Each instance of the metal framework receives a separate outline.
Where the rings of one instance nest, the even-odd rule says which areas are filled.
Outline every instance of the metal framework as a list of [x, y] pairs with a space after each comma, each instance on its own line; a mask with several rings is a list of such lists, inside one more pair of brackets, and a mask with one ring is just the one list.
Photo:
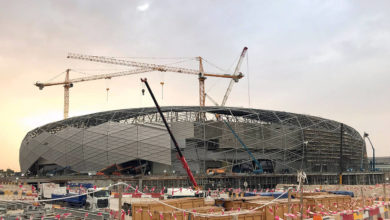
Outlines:
[[[173, 106], [161, 108], [193, 172], [197, 175], [204, 174], [208, 168], [226, 168], [227, 172], [232, 172], [236, 166], [253, 166], [252, 161], [248, 154], [237, 141], [221, 119], [227, 120], [258, 160], [272, 160], [275, 173], [293, 173], [302, 168], [308, 172], [335, 172], [339, 171], [340, 150], [342, 146], [343, 171], [359, 171], [362, 163], [365, 170], [368, 166], [366, 147], [363, 139], [357, 131], [347, 125], [343, 125], [343, 144], [340, 146], [340, 122], [312, 116], [276, 111], [256, 109], [225, 107]], [[72, 118], [48, 124], [30, 131], [23, 140], [20, 150], [20, 162], [22, 173], [28, 171], [39, 174], [52, 167], [66, 167], [75, 172], [96, 171], [115, 163], [119, 164], [134, 160], [144, 160], [152, 163], [152, 174], [161, 174], [167, 172], [184, 173], [180, 163], [175, 157], [172, 145], [161, 118], [155, 108], [136, 108], [102, 112]], [[205, 115], [201, 119], [198, 115]]]

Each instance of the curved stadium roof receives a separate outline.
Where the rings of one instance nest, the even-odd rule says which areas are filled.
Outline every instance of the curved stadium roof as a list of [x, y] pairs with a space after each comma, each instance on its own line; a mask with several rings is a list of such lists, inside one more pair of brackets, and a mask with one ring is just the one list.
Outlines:
[[[279, 111], [246, 108], [209, 106], [204, 107], [194, 106], [169, 106], [160, 108], [164, 112], [202, 112], [243, 118], [261, 122], [288, 125], [304, 128], [312, 128], [313, 126], [317, 129], [330, 130], [334, 130], [340, 127], [340, 122], [319, 117], [301, 114]], [[75, 117], [47, 124], [30, 131], [26, 136], [34, 136], [43, 131], [54, 133], [68, 126], [87, 128], [92, 126], [96, 126], [103, 123], [110, 121], [118, 122], [137, 117], [157, 113], [157, 109], [154, 107], [150, 107], [146, 108], [136, 108], [116, 110], [101, 112]], [[356, 130], [349, 126], [345, 125], [343, 130], [353, 136], [360, 135]]]
[[[137, 108], [108, 111], [85, 115], [71, 118], [47, 124], [28, 132], [22, 143], [20, 150], [20, 163], [22, 172], [29, 170], [39, 159], [47, 163], [53, 163], [63, 166], [71, 166], [74, 171], [99, 170], [113, 163], [121, 163], [133, 159], [141, 159], [171, 165], [171, 156], [169, 138], [164, 127], [154, 125], [162, 123], [158, 121], [157, 110], [153, 107], [147, 108]], [[193, 106], [169, 106], [160, 108], [168, 117], [168, 121], [178, 120], [196, 122], [200, 114], [205, 115], [207, 122], [216, 120], [215, 113], [232, 122], [243, 122], [265, 124], [275, 124], [298, 130], [308, 129], [335, 132], [340, 129], [340, 122], [313, 116], [286, 112], [246, 108], [209, 106], [205, 107]], [[127, 137], [132, 135], [131, 124], [137, 123], [141, 124], [146, 121], [152, 122], [143, 128], [146, 136], [150, 130], [154, 137], [148, 137], [149, 141], [138, 141], [140, 137]], [[350, 126], [344, 125], [344, 132], [356, 140], [361, 140], [360, 134]], [[99, 146], [102, 142], [106, 142], [104, 146]], [[138, 146], [133, 146], [136, 141]], [[137, 155], [133, 156], [136, 150]]]

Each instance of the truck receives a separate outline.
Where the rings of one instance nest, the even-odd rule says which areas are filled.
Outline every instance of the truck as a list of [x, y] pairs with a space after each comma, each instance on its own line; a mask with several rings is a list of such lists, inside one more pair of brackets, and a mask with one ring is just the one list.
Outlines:
[[50, 183], [44, 183], [40, 185], [40, 192], [39, 190], [40, 199], [57, 199], [52, 201], [52, 203], [60, 204], [65, 205], [69, 207], [83, 207], [88, 210], [92, 210], [104, 208], [109, 208], [109, 204], [110, 192], [109, 190], [102, 189], [86, 188], [86, 194], [81, 194], [67, 190], [67, 187], [62, 187], [58, 184]]
[[66, 187], [62, 187], [58, 184], [52, 183], [41, 183], [39, 186], [39, 191], [38, 195], [39, 199], [52, 199], [52, 195], [54, 194], [58, 194], [61, 195], [67, 194]]
[[110, 197], [110, 191], [108, 190], [100, 190], [96, 191], [92, 188], [88, 188], [90, 189], [87, 189], [87, 196], [86, 200], [85, 209], [93, 210], [98, 209], [104, 208], [108, 208], [110, 207], [109, 203]]
[[70, 193], [66, 194], [52, 194], [52, 198], [58, 200], [53, 201], [54, 204], [58, 204], [63, 205], [69, 207], [79, 207], [77, 208], [85, 207], [87, 198], [87, 195], [81, 195], [73, 193]]

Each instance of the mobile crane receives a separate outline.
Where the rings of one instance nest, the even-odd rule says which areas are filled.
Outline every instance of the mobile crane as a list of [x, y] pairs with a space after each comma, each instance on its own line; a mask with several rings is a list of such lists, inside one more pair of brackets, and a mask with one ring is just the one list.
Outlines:
[[146, 78], [142, 79], [141, 78], [141, 82], [145, 83], [146, 86], [150, 94], [159, 113], [168, 132], [174, 144], [180, 160], [182, 164], [184, 169], [185, 169], [190, 180], [193, 185], [194, 188], [198, 189], [199, 187], [192, 173], [184, 156], [182, 153], [180, 148], [168, 124], [154, 95], [150, 87]]
[[260, 174], [264, 172], [261, 164], [254, 156], [249, 149], [241, 139], [228, 122], [225, 119], [223, 120], [226, 125], [235, 137], [246, 151], [248, 153], [252, 160], [255, 164], [257, 168], [253, 170], [253, 173], [258, 174]]

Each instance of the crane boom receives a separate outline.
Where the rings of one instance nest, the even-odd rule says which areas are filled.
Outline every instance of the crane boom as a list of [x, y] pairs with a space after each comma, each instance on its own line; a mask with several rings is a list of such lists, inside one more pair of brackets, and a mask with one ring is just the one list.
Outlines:
[[97, 75], [94, 75], [86, 77], [82, 77], [73, 79], [69, 79], [69, 75], [70, 69], [67, 69], [66, 72], [65, 80], [64, 81], [56, 82], [45, 83], [37, 82], [36, 81], [35, 86], [39, 87], [40, 90], [47, 86], [64, 85], [64, 119], [68, 119], [69, 109], [69, 90], [72, 86], [73, 88], [73, 83], [83, 82], [88, 81], [103, 79], [110, 79], [114, 77], [117, 77], [129, 75], [142, 73], [152, 71], [152, 69], [142, 68], [144, 69], [139, 69], [124, 71], [113, 73]]
[[371, 141], [368, 133], [364, 132], [364, 136], [363, 137], [368, 139], [370, 144], [372, 148], [373, 154], [372, 167], [372, 171], [376, 171], [375, 165], [376, 161], [374, 160], [376, 160], [375, 155], [375, 149]]
[[[83, 60], [112, 64], [127, 66], [137, 67], [142, 68], [146, 68], [151, 69], [155, 71], [166, 72], [174, 72], [186, 74], [198, 75], [200, 74], [200, 70], [189, 69], [187, 68], [175, 67], [164, 65], [144, 63], [142, 62], [138, 62], [126, 60], [122, 60], [108, 57], [100, 56], [85, 55], [72, 53], [69, 53], [67, 57], [67, 58]], [[227, 78], [232, 78], [236, 80], [242, 79], [243, 75], [241, 74], [235, 75], [225, 74], [221, 74], [203, 73], [203, 76], [207, 76]]]
[[178, 67], [174, 67], [165, 65], [154, 64], [124, 60], [117, 59], [109, 57], [97, 56], [86, 55], [71, 53], [69, 53], [67, 58], [77, 59], [90, 61], [97, 62], [112, 64], [142, 68], [146, 68], [151, 69], [155, 71], [166, 72], [174, 72], [193, 75], [198, 75], [199, 85], [199, 98], [200, 106], [205, 106], [205, 95], [204, 82], [207, 77], [214, 77], [229, 78], [237, 81], [243, 77], [242, 73], [233, 75], [227, 74], [216, 74], [204, 72], [203, 69], [202, 58], [198, 57], [199, 63], [200, 61], [200, 66], [199, 70]]
[[195, 188], [199, 188], [198, 187], [197, 183], [189, 167], [183, 154], [182, 153], [180, 148], [172, 132], [171, 131], [169, 126], [165, 118], [157, 101], [148, 83], [146, 78], [142, 79], [141, 77], [141, 82], [145, 83], [146, 86], [154, 102], [159, 113], [168, 132], [171, 138], [171, 139], [174, 144], [179, 157], [184, 169], [185, 169], [190, 180]]
[[250, 156], [252, 160], [256, 165], [258, 169], [253, 171], [256, 173], [263, 173], [263, 169], [261, 164], [255, 157], [241, 139], [231, 126], [226, 120], [223, 120], [226, 125], [233, 134], [235, 137]]
[[35, 85], [41, 89], [42, 89], [47, 86], [62, 85], [66, 85], [81, 82], [97, 80], [102, 79], [110, 79], [114, 77], [127, 76], [127, 75], [138, 74], [152, 71], [152, 69], [148, 69], [145, 68], [141, 69], [137, 69], [124, 71], [113, 73], [97, 75], [95, 75], [84, 77], [77, 78], [65, 80], [65, 81], [54, 82], [46, 83], [36, 82]]
[[[242, 75], [242, 73], [239, 73], [240, 68], [243, 60], [245, 56], [248, 49], [247, 47], [244, 47], [238, 62], [234, 72], [233, 75], [234, 76], [238, 75]], [[225, 106], [227, 100], [229, 95], [230, 95], [234, 82], [238, 82], [238, 80], [234, 80], [236, 79], [232, 77], [232, 80], [230, 82], [224, 97], [222, 102], [221, 105], [221, 106]]]
[[211, 77], [230, 78], [236, 82], [243, 77], [242, 73], [238, 73], [238, 71], [234, 74], [222, 74], [208, 73], [203, 71], [202, 57], [198, 57], [199, 63], [200, 63], [199, 70], [169, 66], [165, 65], [153, 64], [124, 60], [117, 59], [109, 57], [98, 56], [84, 55], [72, 53], [69, 53], [67, 58], [77, 59], [91, 61], [104, 63], [122, 65], [127, 66], [138, 67], [138, 69], [130, 70], [107, 74], [89, 76], [72, 79], [69, 79], [69, 68], [66, 72], [66, 76], [64, 81], [50, 82], [44, 83], [39, 81], [34, 84], [41, 90], [45, 87], [49, 86], [62, 85], [64, 86], [64, 116], [65, 120], [68, 116], [69, 108], [69, 90], [73, 85], [75, 83], [95, 80], [104, 79], [110, 79], [116, 77], [154, 71], [167, 72], [167, 71], [193, 75], [198, 75], [199, 84], [199, 88], [200, 106], [205, 106], [205, 93], [204, 84], [207, 77]]

